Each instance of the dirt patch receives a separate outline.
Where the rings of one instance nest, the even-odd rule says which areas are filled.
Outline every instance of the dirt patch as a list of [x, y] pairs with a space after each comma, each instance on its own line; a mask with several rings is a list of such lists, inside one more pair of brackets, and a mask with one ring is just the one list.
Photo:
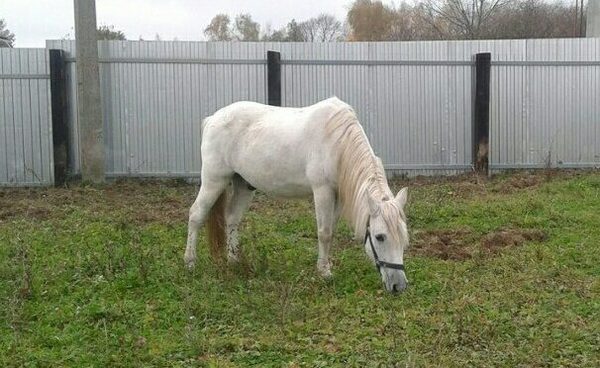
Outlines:
[[529, 189], [538, 187], [548, 180], [540, 175], [535, 175], [527, 173], [519, 173], [521, 174], [512, 175], [503, 180], [497, 181], [499, 182], [493, 184], [490, 191], [505, 194], [509, 194], [517, 191]]
[[415, 232], [411, 248], [411, 252], [421, 255], [447, 260], [464, 260], [472, 257], [472, 253], [469, 244], [472, 244], [475, 237], [471, 229], [466, 229], [449, 230], [451, 229], [437, 230], [433, 230], [421, 232]]
[[430, 191], [430, 196], [446, 198], [451, 197], [465, 199], [477, 197], [492, 193], [509, 194], [521, 191], [533, 189], [541, 186], [549, 182], [559, 180], [565, 180], [576, 176], [585, 175], [586, 170], [546, 169], [541, 170], [519, 171], [508, 171], [490, 177], [473, 173], [468, 173], [452, 176], [418, 176], [409, 178], [399, 177], [390, 178], [389, 184], [394, 192], [399, 191], [402, 187], [407, 186], [410, 188], [421, 187], [428, 187], [437, 188], [437, 191]]
[[419, 255], [446, 260], [454, 260], [458, 261], [470, 259], [476, 254], [481, 254], [488, 257], [498, 255], [505, 249], [516, 247], [520, 246], [529, 241], [541, 242], [547, 240], [548, 236], [544, 231], [537, 229], [502, 229], [488, 233], [482, 236], [474, 233], [473, 231], [467, 228], [453, 230], [451, 229], [433, 230], [413, 233], [413, 239], [410, 252]]
[[492, 254], [496, 254], [505, 248], [517, 247], [528, 241], [534, 241], [541, 242], [547, 240], [548, 236], [544, 231], [537, 229], [503, 229], [486, 234], [481, 240], [482, 249]]
[[437, 188], [429, 194], [438, 197], [471, 198], [475, 196], [485, 194], [488, 189], [489, 180], [486, 176], [471, 174], [465, 174], [453, 176], [429, 177], [423, 176], [419, 176], [412, 178], [395, 178], [390, 180], [389, 183], [394, 193], [398, 192], [403, 187], [407, 187], [411, 188], [420, 187], [428, 187]]
[[34, 204], [9, 202], [10, 203], [2, 203], [2, 206], [0, 206], [0, 221], [9, 220], [13, 218], [20, 218], [18, 217], [29, 219], [42, 221], [47, 220], [52, 217], [52, 210], [46, 207], [46, 205], [38, 205]]
[[39, 188], [5, 189], [0, 190], [0, 221], [7, 221], [15, 219], [40, 220], [62, 219], [72, 213], [74, 209], [84, 208], [97, 215], [123, 219], [138, 225], [153, 223], [186, 223], [189, 207], [193, 202], [196, 190], [196, 186], [167, 182], [122, 181], [101, 186], [84, 186], [74, 185], [70, 188]]

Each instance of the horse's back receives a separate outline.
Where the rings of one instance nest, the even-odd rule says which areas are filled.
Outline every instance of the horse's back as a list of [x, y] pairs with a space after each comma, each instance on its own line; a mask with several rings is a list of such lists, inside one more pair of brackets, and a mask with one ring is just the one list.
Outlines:
[[234, 103], [219, 110], [204, 123], [202, 144], [203, 168], [206, 164], [228, 169], [240, 175], [255, 187], [276, 194], [286, 196], [309, 194], [312, 188], [321, 181], [325, 183], [335, 180], [335, 160], [332, 154], [332, 148], [326, 137], [326, 126], [331, 116], [341, 109], [350, 107], [335, 97], [304, 108], [282, 108], [246, 101]]

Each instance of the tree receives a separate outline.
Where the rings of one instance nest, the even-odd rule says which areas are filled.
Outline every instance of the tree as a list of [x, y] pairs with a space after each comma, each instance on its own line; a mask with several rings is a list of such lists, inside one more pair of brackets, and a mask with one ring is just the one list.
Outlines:
[[356, 0], [352, 5], [347, 15], [347, 20], [350, 27], [350, 39], [354, 41], [379, 41], [388, 39], [393, 28], [394, 10], [387, 6], [383, 5], [381, 1], [361, 0]]
[[393, 15], [388, 33], [385, 38], [386, 40], [395, 41], [403, 41], [420, 39], [421, 27], [416, 21], [417, 17], [415, 13], [416, 8], [404, 3], [402, 3], [400, 7], [393, 12]]
[[266, 24], [264, 28], [264, 33], [261, 38], [262, 41], [271, 42], [285, 42], [287, 38], [287, 35], [285, 27], [277, 30], [272, 30], [271, 26], [270, 24]]
[[287, 25], [287, 30], [286, 41], [291, 42], [301, 42], [306, 41], [303, 34], [302, 30], [300, 26], [295, 20], [296, 19], [292, 19]]
[[208, 37], [209, 41], [230, 41], [232, 38], [230, 27], [230, 19], [228, 15], [224, 14], [217, 14], [211, 21], [211, 23], [204, 29], [204, 34]]
[[422, 0], [414, 5], [403, 3], [397, 8], [387, 6], [378, 1], [366, 0], [357, 0], [352, 4], [347, 17], [350, 30], [349, 40], [359, 41], [408, 40], [457, 39], [475, 39], [571, 37], [581, 35], [585, 16], [580, 12], [574, 20], [578, 6], [561, 2], [549, 2], [542, 0]]
[[115, 30], [115, 28], [113, 25], [109, 26], [105, 25], [103, 25], [97, 28], [97, 36], [98, 40], [126, 40], [126, 36], [123, 32], [119, 30]]
[[13, 47], [14, 45], [15, 39], [15, 35], [11, 31], [6, 28], [6, 23], [4, 19], [0, 19], [0, 47]]
[[489, 33], [485, 35], [491, 38], [555, 38], [579, 36], [580, 29], [573, 29], [573, 22], [572, 15], [575, 8], [561, 3], [548, 3], [541, 0], [524, 0], [509, 4], [502, 9], [493, 19], [490, 23]]
[[239, 41], [259, 41], [260, 27], [258, 23], [253, 21], [250, 14], [239, 14], [235, 19], [235, 28], [233, 32], [235, 39]]
[[442, 20], [444, 29], [438, 29], [442, 33], [449, 33], [450, 38], [473, 39], [478, 39], [483, 38], [493, 18], [504, 6], [508, 4], [511, 0], [425, 0], [423, 4], [428, 13], [429, 20], [433, 26], [435, 20]]
[[343, 36], [343, 28], [341, 23], [334, 16], [326, 14], [320, 14], [319, 16], [307, 20], [299, 24], [299, 28], [302, 34], [304, 41], [313, 42], [328, 42], [341, 40]]
[[251, 14], [239, 14], [235, 19], [233, 26], [231, 26], [231, 21], [229, 16], [225, 14], [217, 14], [211, 21], [204, 31], [204, 33], [210, 41], [229, 41], [233, 40], [240, 41], [260, 41], [260, 25], [252, 20]]

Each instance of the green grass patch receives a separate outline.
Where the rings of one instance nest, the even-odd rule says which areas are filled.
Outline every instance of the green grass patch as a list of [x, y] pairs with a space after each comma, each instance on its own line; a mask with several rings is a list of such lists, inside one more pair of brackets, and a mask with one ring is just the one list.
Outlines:
[[[591, 172], [552, 175], [504, 175], [488, 180], [465, 177], [456, 179], [393, 181], [396, 190], [408, 183], [410, 190], [408, 214], [413, 247], [405, 258], [410, 288], [398, 297], [383, 292], [381, 280], [344, 223], [339, 226], [335, 237], [333, 279], [323, 281], [316, 271], [316, 232], [312, 203], [308, 200], [279, 201], [258, 194], [241, 228], [242, 262], [234, 267], [211, 262], [201, 233], [196, 271], [187, 271], [183, 265], [188, 210], [197, 188], [179, 183], [118, 183], [100, 187], [0, 190], [0, 366], [97, 367], [167, 366], [278, 367], [384, 366], [451, 367], [478, 366], [547, 366], [600, 367], [600, 174]], [[542, 233], [544, 237], [527, 238], [527, 230]], [[461, 257], [451, 256], [461, 248]]]

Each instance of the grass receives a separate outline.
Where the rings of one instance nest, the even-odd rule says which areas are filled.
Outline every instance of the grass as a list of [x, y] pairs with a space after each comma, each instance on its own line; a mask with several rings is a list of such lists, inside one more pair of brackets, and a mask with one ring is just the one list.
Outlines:
[[[323, 281], [316, 272], [316, 232], [311, 201], [277, 201], [258, 195], [243, 223], [241, 240], [245, 257], [235, 268], [211, 262], [201, 236], [197, 269], [190, 273], [183, 268], [187, 211], [197, 188], [179, 183], [120, 183], [99, 187], [74, 186], [66, 189], [0, 189], [0, 366], [60, 367], [203, 366], [217, 367], [258, 366], [276, 367], [385, 366], [449, 367], [480, 366], [547, 366], [600, 367], [600, 175], [597, 171], [547, 175], [512, 174], [499, 176], [489, 181], [472, 178], [410, 181], [409, 217], [413, 247], [405, 258], [410, 289], [399, 297], [384, 293], [376, 272], [343, 223], [335, 238], [333, 279]], [[518, 235], [526, 230], [545, 234], [541, 238], [529, 238]], [[499, 234], [518, 234], [505, 242]], [[395, 190], [407, 183], [394, 181]]]

